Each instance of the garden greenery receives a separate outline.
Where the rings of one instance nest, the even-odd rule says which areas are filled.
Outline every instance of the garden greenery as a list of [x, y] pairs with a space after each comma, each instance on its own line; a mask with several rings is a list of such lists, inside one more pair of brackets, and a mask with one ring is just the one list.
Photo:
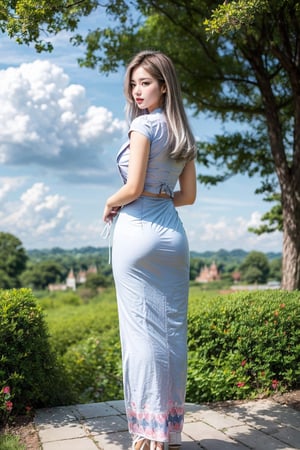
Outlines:
[[[27, 289], [0, 291], [0, 388], [2, 403], [2, 423], [9, 413], [18, 414], [43, 406], [123, 399], [120, 348], [117, 309], [114, 288], [109, 288], [91, 299], [81, 298], [78, 292], [65, 292], [34, 297], [31, 291]], [[220, 295], [213, 291], [205, 292], [199, 286], [193, 285], [190, 290], [188, 326], [188, 339], [189, 361], [188, 368], [187, 401], [198, 403], [232, 399], [244, 399], [299, 388], [300, 372], [300, 292], [258, 291]]]
[[67, 386], [64, 382], [65, 378], [62, 369], [49, 345], [47, 328], [41, 310], [29, 289], [12, 290], [0, 291], [0, 374], [1, 408], [0, 422], [7, 421], [7, 412], [15, 414], [24, 414], [32, 408], [57, 404], [70, 401]]
[[187, 399], [195, 403], [210, 401], [253, 398], [262, 395], [266, 396], [275, 391], [286, 391], [300, 386], [300, 295], [298, 291], [293, 292], [279, 291], [254, 291], [215, 296], [203, 301], [201, 292], [193, 298], [189, 320], [188, 346], [189, 350], [189, 366], [187, 392]]

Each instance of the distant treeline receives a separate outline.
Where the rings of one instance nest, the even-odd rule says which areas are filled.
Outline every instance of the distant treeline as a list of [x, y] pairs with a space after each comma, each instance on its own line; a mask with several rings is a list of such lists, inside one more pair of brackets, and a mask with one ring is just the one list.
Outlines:
[[[43, 260], [48, 259], [52, 256], [62, 255], [66, 255], [74, 256], [78, 258], [82, 255], [100, 255], [105, 257], [108, 253], [108, 247], [100, 247], [86, 246], [86, 247], [67, 249], [63, 249], [59, 247], [55, 247], [50, 249], [35, 249], [27, 250], [27, 253], [30, 258]], [[206, 251], [202, 252], [192, 251], [190, 253], [191, 258], [197, 258], [220, 261], [230, 261], [241, 262], [251, 253], [241, 249], [230, 250], [220, 249], [217, 251]], [[281, 252], [267, 252], [265, 254], [268, 260], [278, 259], [282, 257]]]
[[[192, 251], [190, 252], [191, 258], [206, 258], [211, 260], [230, 261], [235, 260], [233, 261], [241, 262], [251, 253], [241, 249], [229, 250], [221, 249], [217, 251], [210, 251], [200, 252]], [[279, 259], [282, 257], [282, 253], [278, 252], [268, 252], [264, 253], [268, 260]]]

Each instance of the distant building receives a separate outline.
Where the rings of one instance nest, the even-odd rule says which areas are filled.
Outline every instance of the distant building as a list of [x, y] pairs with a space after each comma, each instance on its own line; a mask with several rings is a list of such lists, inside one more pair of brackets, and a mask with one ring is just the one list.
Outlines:
[[67, 290], [67, 285], [63, 283], [58, 284], [60, 283], [55, 284], [53, 283], [48, 285], [48, 289], [50, 292], [59, 291], [63, 291]]
[[97, 274], [98, 272], [96, 265], [93, 265], [89, 266], [88, 271], [87, 269], [87, 274]]
[[71, 269], [66, 279], [66, 284], [67, 288], [73, 289], [75, 292], [76, 288], [76, 280], [73, 269]]
[[68, 289], [71, 289], [75, 291], [78, 284], [82, 284], [86, 282], [88, 274], [97, 274], [98, 272], [96, 265], [92, 265], [86, 270], [80, 269], [80, 271], [75, 275], [73, 269], [70, 270], [65, 281], [65, 283], [51, 284], [47, 285], [50, 292], [57, 291], [64, 291]]
[[234, 282], [235, 283], [239, 282], [241, 279], [241, 273], [238, 271], [234, 271], [231, 276], [232, 276], [232, 278]]
[[85, 270], [80, 269], [80, 270], [77, 275], [76, 277], [76, 281], [78, 284], [82, 284], [86, 282], [87, 276], [87, 271]]
[[214, 261], [209, 267], [205, 265], [200, 271], [199, 275], [195, 278], [195, 281], [201, 283], [206, 283], [214, 281], [220, 280], [220, 275], [217, 266]]

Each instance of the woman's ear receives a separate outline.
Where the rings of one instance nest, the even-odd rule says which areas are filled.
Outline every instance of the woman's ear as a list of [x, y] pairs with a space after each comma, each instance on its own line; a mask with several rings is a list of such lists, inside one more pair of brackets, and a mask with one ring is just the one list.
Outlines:
[[164, 94], [167, 92], [166, 86], [164, 83], [161, 87], [161, 93]]

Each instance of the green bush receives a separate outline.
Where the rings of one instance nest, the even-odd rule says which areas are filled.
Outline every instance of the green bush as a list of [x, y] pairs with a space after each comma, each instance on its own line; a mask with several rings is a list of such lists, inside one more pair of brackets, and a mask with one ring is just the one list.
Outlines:
[[62, 360], [67, 371], [71, 389], [75, 396], [78, 403], [99, 402], [110, 400], [123, 399], [121, 360], [121, 354], [119, 338], [105, 342], [102, 335], [96, 336], [94, 335], [75, 345], [71, 346], [63, 356]]
[[87, 302], [82, 299], [80, 304], [70, 301], [70, 293], [55, 293], [39, 299], [39, 303], [45, 312], [45, 316], [49, 330], [50, 336], [49, 340], [52, 347], [64, 368], [66, 375], [66, 381], [77, 403], [104, 401], [122, 398], [121, 356], [119, 334], [117, 307], [114, 288], [109, 288]]
[[56, 358], [50, 348], [46, 326], [40, 306], [37, 305], [32, 293], [29, 289], [0, 291], [0, 390], [6, 387], [10, 387], [11, 398], [13, 405], [13, 414], [25, 413], [27, 408], [47, 406], [70, 402], [71, 398], [66, 386], [63, 382], [66, 378], [57, 362]]
[[300, 387], [300, 292], [270, 291], [255, 291], [238, 293], [199, 300], [196, 307], [196, 298], [193, 299], [189, 317], [189, 335], [188, 339], [189, 353], [189, 365], [187, 389], [187, 400], [192, 402], [215, 401], [233, 399], [253, 398], [259, 395], [268, 395], [275, 391], [283, 391]]
[[72, 304], [69, 300], [67, 293], [56, 294], [56, 297], [51, 297], [51, 304], [48, 298], [39, 299], [40, 304], [45, 311], [45, 317], [49, 328], [50, 338], [50, 343], [52, 347], [58, 355], [62, 355], [68, 351], [69, 347], [75, 345], [91, 336], [100, 334], [108, 339], [111, 337], [119, 337], [117, 308], [114, 289], [107, 289], [104, 294], [94, 298], [87, 303], [81, 300], [81, 304]]

